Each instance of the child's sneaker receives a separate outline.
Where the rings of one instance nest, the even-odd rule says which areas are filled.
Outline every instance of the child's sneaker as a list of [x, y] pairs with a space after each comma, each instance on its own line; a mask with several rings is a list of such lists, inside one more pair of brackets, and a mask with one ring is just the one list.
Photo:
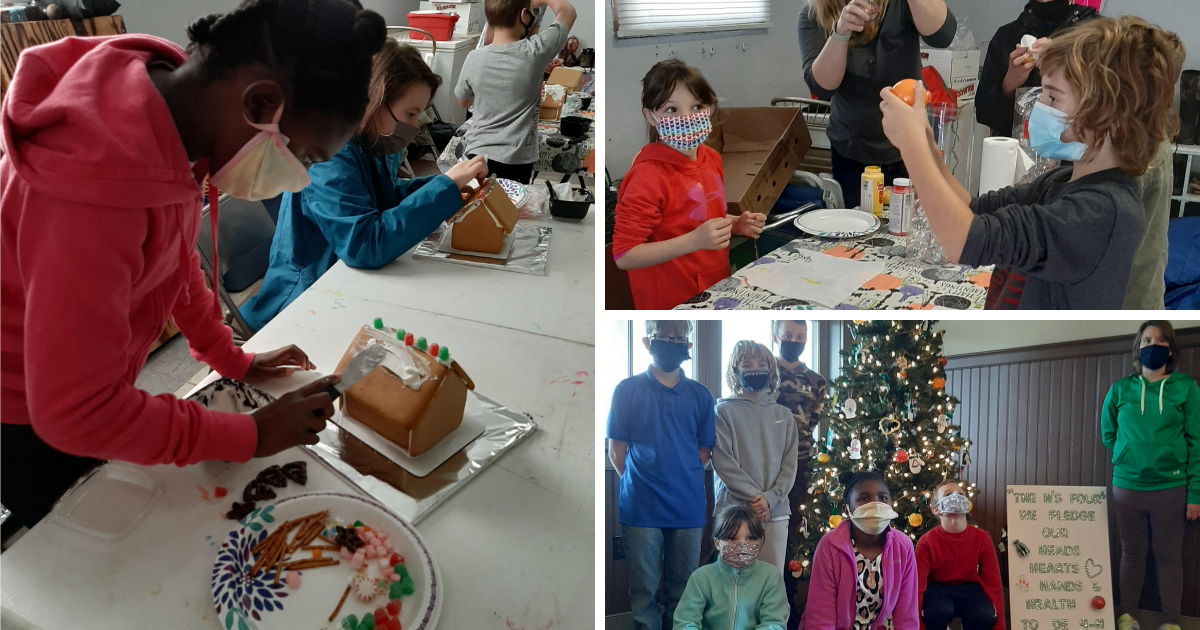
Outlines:
[[1182, 630], [1178, 624], [1170, 624], [1164, 623], [1158, 627], [1158, 630]]
[[[1117, 621], [1117, 626], [1118, 630], [1140, 630], [1140, 624], [1128, 614], [1122, 614]], [[1179, 630], [1177, 627], [1175, 630]]]

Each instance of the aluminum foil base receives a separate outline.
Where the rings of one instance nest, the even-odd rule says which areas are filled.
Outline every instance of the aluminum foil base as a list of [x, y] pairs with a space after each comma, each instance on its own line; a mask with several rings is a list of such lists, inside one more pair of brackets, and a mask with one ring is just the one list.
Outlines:
[[304, 447], [332, 470], [347, 481], [414, 524], [418, 523], [431, 511], [511, 448], [534, 432], [538, 427], [532, 420], [472, 391], [468, 394], [467, 410], [486, 427], [483, 435], [424, 477], [416, 477], [360, 440], [331, 423], [319, 435], [319, 444]]
[[459, 254], [453, 254], [440, 251], [441, 241], [448, 233], [449, 229], [445, 224], [417, 246], [413, 254], [413, 259], [424, 260], [435, 260], [534, 275], [545, 275], [547, 255], [552, 227], [537, 225], [518, 222], [512, 234], [513, 240], [510, 256], [506, 259], [502, 260]]

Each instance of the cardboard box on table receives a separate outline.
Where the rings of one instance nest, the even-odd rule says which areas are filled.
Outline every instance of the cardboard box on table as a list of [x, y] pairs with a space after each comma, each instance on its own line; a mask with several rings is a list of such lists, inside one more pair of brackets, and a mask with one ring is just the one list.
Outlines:
[[[558, 67], [553, 70], [544, 84], [549, 85], [559, 85], [564, 87], [568, 95], [583, 89], [584, 81], [584, 71], [574, 68]], [[548, 94], [544, 94], [539, 110], [539, 120], [557, 120], [560, 116], [562, 107], [566, 101], [555, 101]]]
[[725, 176], [724, 183], [729, 214], [749, 212], [768, 214], [811, 145], [811, 139], [800, 109], [788, 107], [763, 107], [759, 108], [721, 108], [713, 115], [713, 130], [705, 143], [721, 154]]
[[979, 77], [979, 63], [980, 51], [958, 51], [922, 48], [921, 52], [922, 66], [932, 67], [936, 69], [948, 88], [955, 90], [958, 94], [960, 102], [975, 100]]

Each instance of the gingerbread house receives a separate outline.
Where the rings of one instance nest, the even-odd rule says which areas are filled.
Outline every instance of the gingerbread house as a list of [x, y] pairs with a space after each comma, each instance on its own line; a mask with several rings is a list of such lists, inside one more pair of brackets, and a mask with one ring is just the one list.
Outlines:
[[379, 344], [388, 349], [387, 356], [382, 364], [345, 392], [341, 402], [343, 412], [405, 449], [414, 457], [423, 454], [459, 427], [462, 421], [467, 393], [474, 385], [469, 376], [451, 357], [447, 347], [432, 343], [405, 330], [384, 327], [381, 320], [376, 319], [373, 326], [364, 326], [353, 339], [337, 368], [339, 374], [356, 354], [371, 345]]
[[452, 227], [451, 245], [455, 250], [493, 254], [499, 254], [502, 250], [505, 236], [515, 229], [519, 212], [493, 175], [476, 189], [465, 196], [463, 208], [448, 220]]

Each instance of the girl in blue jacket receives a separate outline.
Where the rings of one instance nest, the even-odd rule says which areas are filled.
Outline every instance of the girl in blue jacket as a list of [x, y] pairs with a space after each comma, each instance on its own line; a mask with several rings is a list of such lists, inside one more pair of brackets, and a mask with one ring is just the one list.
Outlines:
[[243, 318], [258, 331], [341, 259], [352, 268], [377, 269], [387, 265], [436, 230], [441, 223], [463, 207], [460, 192], [471, 180], [481, 181], [488, 174], [482, 157], [457, 164], [444, 175], [401, 181], [397, 175], [405, 149], [418, 133], [417, 120], [442, 82], [429, 68], [415, 49], [389, 38], [374, 59], [370, 90], [370, 102], [354, 138], [331, 159], [309, 168], [310, 185], [300, 192], [283, 194], [268, 269], [259, 293], [240, 308]]

